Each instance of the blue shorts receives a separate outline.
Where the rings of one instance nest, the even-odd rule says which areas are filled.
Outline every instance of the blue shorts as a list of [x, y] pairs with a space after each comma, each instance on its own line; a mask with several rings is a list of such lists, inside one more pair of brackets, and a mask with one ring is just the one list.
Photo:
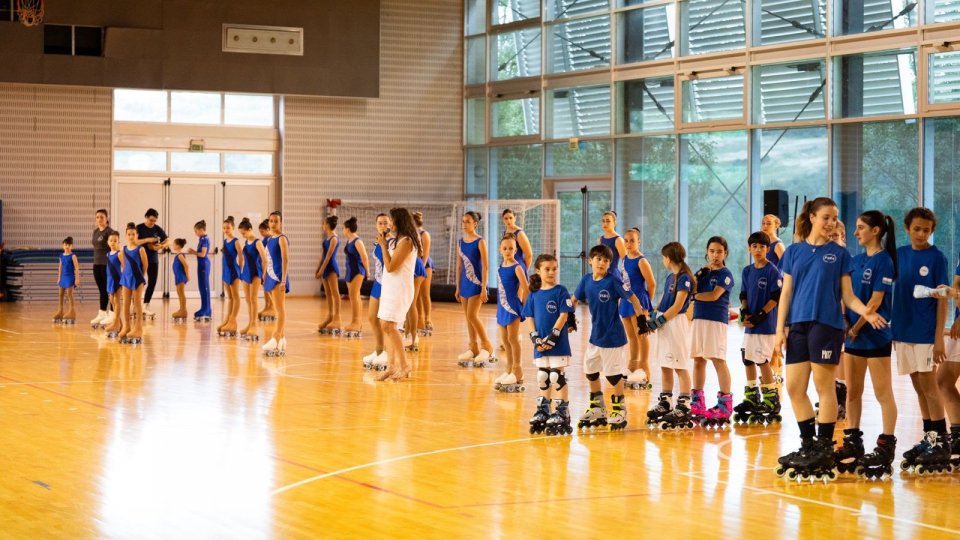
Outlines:
[[804, 322], [790, 325], [786, 346], [786, 365], [795, 364], [809, 361], [817, 364], [836, 365], [840, 362], [841, 351], [845, 337], [845, 331], [817, 322]]

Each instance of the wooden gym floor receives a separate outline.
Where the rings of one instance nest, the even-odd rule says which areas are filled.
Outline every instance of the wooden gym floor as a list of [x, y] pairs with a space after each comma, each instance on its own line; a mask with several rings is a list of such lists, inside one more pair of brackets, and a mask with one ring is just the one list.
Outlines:
[[[727, 432], [660, 433], [647, 431], [643, 421], [655, 391], [628, 391], [629, 428], [624, 432], [552, 437], [527, 434], [536, 396], [530, 348], [524, 341], [527, 394], [499, 394], [491, 388], [498, 369], [460, 369], [453, 358], [464, 349], [465, 326], [455, 304], [437, 304], [433, 319], [437, 330], [412, 357], [416, 372], [407, 383], [374, 383], [359, 361], [372, 348], [372, 339], [349, 340], [315, 334], [323, 303], [316, 299], [292, 299], [286, 358], [265, 360], [256, 345], [217, 337], [212, 325], [174, 325], [168, 321], [171, 305], [156, 303], [157, 321], [145, 323], [145, 344], [135, 347], [111, 342], [84, 323], [69, 328], [50, 324], [51, 305], [0, 304], [0, 534], [5, 538], [351, 538], [370, 537], [479, 538], [657, 537], [662, 538], [936, 538], [960, 535], [960, 514], [953, 509], [960, 475], [865, 482], [846, 477], [829, 485], [792, 484], [774, 477], [777, 456], [797, 446], [797, 429], [787, 403], [782, 427], [739, 427]], [[921, 428], [915, 397], [906, 378], [896, 377], [895, 388], [900, 410], [898, 455], [918, 440]], [[578, 360], [569, 371], [573, 417], [581, 415], [588, 395]], [[863, 426], [870, 449], [879, 429], [879, 412], [868, 387]], [[736, 399], [742, 395], [743, 369], [731, 362]], [[494, 311], [484, 308], [489, 331], [496, 336]], [[733, 325], [729, 351], [739, 349], [739, 330]], [[575, 355], [584, 349], [586, 333], [575, 334]], [[83, 305], [81, 321], [91, 318], [92, 305]], [[713, 376], [708, 378], [707, 396], [716, 392]]]

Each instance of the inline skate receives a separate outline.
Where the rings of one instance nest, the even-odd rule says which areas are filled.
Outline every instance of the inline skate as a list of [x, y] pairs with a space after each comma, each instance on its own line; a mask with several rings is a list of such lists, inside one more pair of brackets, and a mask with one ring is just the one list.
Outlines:
[[658, 397], [658, 402], [652, 409], [647, 412], [647, 426], [652, 429], [658, 425], [665, 415], [669, 413], [672, 409], [671, 401], [672, 393], [661, 393]]
[[945, 433], [938, 433], [934, 431], [929, 431], [924, 436], [924, 440], [913, 449], [923, 445], [922, 449], [915, 454], [909, 451], [904, 454], [904, 459], [901, 463], [901, 470], [907, 472], [914, 472], [919, 475], [938, 474], [952, 471], [950, 444]]
[[587, 409], [580, 418], [578, 422], [578, 429], [585, 430], [606, 426], [607, 424], [606, 413], [604, 401], [604, 397], [602, 392], [591, 392], [590, 397], [590, 403]]
[[[835, 384], [835, 388], [837, 400], [837, 416], [835, 421], [838, 422], [844, 421], [846, 416], [846, 403], [847, 389], [846, 384], [836, 379]], [[815, 418], [819, 419], [819, 401], [814, 404], [815, 410]]]
[[554, 402], [554, 411], [547, 420], [546, 425], [546, 433], [549, 435], [567, 435], [572, 434], [573, 430], [569, 413], [569, 406], [568, 401], [557, 399]]
[[860, 474], [862, 470], [862, 462], [865, 452], [863, 441], [863, 432], [858, 429], [855, 428], [851, 429], [845, 429], [842, 445], [836, 451], [836, 467], [839, 473], [853, 473]]
[[719, 392], [717, 393], [718, 401], [716, 405], [705, 412], [704, 418], [701, 422], [702, 427], [710, 429], [723, 429], [730, 425], [730, 419], [732, 412], [732, 394]]
[[833, 441], [829, 439], [825, 440], [807, 439], [802, 442], [800, 450], [779, 458], [779, 465], [776, 470], [776, 474], [781, 477], [785, 476], [790, 480], [805, 481], [805, 480], [826, 482], [835, 480], [838, 474], [835, 468], [835, 454], [833, 448]]
[[689, 405], [690, 415], [694, 422], [698, 424], [705, 418], [706, 410], [704, 390], [700, 389], [693, 389], [691, 393], [691, 400]]
[[550, 403], [549, 399], [543, 396], [539, 396], [537, 402], [537, 408], [533, 416], [529, 421], [531, 434], [538, 434], [543, 433], [546, 429], [547, 422], [550, 417]]
[[893, 472], [892, 463], [895, 457], [896, 444], [897, 440], [895, 436], [881, 434], [878, 438], [876, 447], [872, 453], [864, 455], [858, 473], [865, 478], [873, 480], [891, 476]]
[[747, 420], [751, 423], [767, 425], [782, 422], [781, 407], [778, 390], [775, 386], [762, 388], [762, 400], [761, 405], [756, 414]]
[[760, 411], [762, 399], [760, 388], [755, 386], [746, 386], [745, 388], [743, 401], [734, 407], [733, 421], [739, 424], [753, 423], [749, 420]]
[[611, 431], [616, 431], [625, 429], [627, 425], [627, 412], [624, 405], [624, 395], [613, 395], [612, 400], [611, 411], [607, 418], [607, 423], [609, 426]]
[[632, 390], [645, 390], [652, 389], [652, 384], [650, 383], [646, 373], [643, 369], [638, 369], [627, 375], [625, 385]]
[[693, 429], [697, 423], [693, 418], [689, 404], [691, 400], [684, 396], [680, 396], [674, 409], [662, 417], [658, 425], [659, 429], [663, 431], [674, 430], [686, 430]]

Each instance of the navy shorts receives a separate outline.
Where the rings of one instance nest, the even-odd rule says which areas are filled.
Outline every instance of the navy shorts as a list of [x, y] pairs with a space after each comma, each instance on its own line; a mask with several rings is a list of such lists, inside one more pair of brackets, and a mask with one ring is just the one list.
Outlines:
[[810, 361], [819, 364], [836, 365], [840, 362], [841, 351], [845, 338], [845, 332], [828, 325], [815, 322], [805, 322], [790, 325], [786, 346], [786, 365]]
[[892, 353], [892, 342], [876, 348], [862, 349], [846, 348], [844, 352], [849, 355], [864, 358], [890, 358]]

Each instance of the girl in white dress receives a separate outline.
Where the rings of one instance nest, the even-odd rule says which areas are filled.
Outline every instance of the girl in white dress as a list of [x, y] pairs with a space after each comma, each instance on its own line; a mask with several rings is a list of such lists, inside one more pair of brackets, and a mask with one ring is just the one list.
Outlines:
[[403, 323], [414, 299], [414, 272], [416, 259], [421, 256], [421, 248], [419, 233], [407, 208], [395, 208], [390, 210], [390, 215], [394, 225], [395, 240], [390, 241], [384, 231], [376, 237], [384, 256], [384, 268], [378, 317], [383, 332], [386, 349], [389, 358], [387, 369], [376, 380], [401, 380], [409, 376], [411, 370], [407, 364], [404, 352], [402, 337], [397, 326]]

